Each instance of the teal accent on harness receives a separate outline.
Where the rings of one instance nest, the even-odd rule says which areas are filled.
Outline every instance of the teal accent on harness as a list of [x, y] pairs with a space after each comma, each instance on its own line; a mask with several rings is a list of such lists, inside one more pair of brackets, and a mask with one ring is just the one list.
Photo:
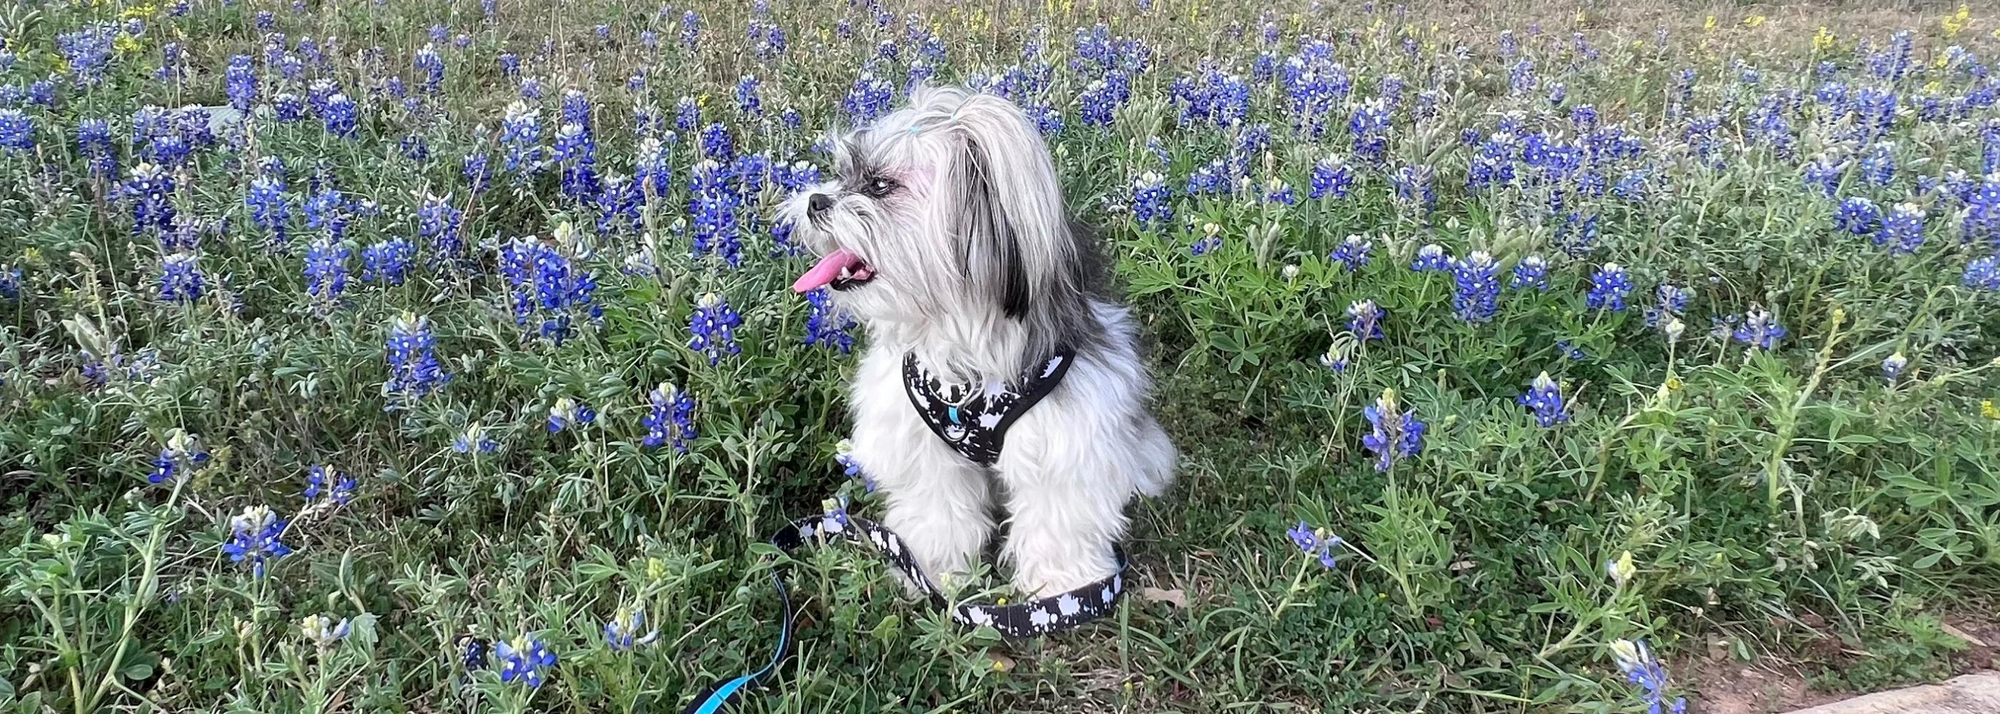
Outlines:
[[714, 714], [722, 708], [736, 692], [755, 678], [757, 674], [742, 676], [728, 682], [718, 689], [705, 701], [697, 708], [693, 710], [692, 714]]
[[959, 408], [955, 406], [948, 407], [948, 418], [951, 423], [956, 424], [962, 424], [959, 409]]

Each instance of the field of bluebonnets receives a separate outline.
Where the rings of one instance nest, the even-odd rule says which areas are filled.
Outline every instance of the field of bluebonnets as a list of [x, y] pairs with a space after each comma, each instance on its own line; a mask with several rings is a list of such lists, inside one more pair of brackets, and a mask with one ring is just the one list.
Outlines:
[[921, 81], [961, 83], [1020, 102], [1051, 141], [1073, 209], [1102, 232], [1148, 335], [1161, 415], [1185, 456], [1172, 494], [1134, 506], [1132, 598], [1111, 620], [1047, 640], [1008, 641], [913, 604], [866, 551], [831, 546], [797, 555], [804, 643], [758, 711], [1678, 711], [1704, 665], [1783, 667], [1826, 691], [1872, 689], [1991, 663], [1951, 624], [1985, 620], [2000, 576], [2000, 83], [1995, 18], [1945, 5], [1874, 14], [1835, 9], [1432, 8], [1371, 3], [1055, 2], [1036, 8], [884, 0], [673, 3], [127, 1], [10, 4], [0, 19], [0, 706], [13, 711], [659, 711], [762, 662], [777, 636], [765, 535], [785, 520], [830, 509], [870, 510], [864, 470], [841, 459], [845, 378], [863, 334], [821, 297], [786, 289], [808, 262], [771, 209], [826, 168], [825, 131], [868, 124]]

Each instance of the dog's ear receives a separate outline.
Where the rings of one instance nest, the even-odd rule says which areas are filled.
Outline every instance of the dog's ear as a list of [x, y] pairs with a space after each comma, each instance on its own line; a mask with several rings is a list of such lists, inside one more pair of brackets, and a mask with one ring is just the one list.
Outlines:
[[987, 151], [976, 139], [967, 137], [959, 160], [961, 169], [960, 185], [965, 194], [959, 204], [962, 208], [963, 230], [959, 232], [960, 263], [970, 281], [984, 283], [994, 294], [1008, 317], [1019, 319], [1027, 314], [1030, 297], [1029, 281], [1021, 250], [1019, 235], [1005, 213], [1004, 200], [991, 179]]
[[1042, 301], [1069, 301], [1082, 295], [1084, 281], [1077, 236], [1071, 231], [1056, 174], [1047, 148], [1038, 131], [1018, 107], [993, 95], [973, 94], [952, 112], [952, 124], [961, 140], [961, 153], [956, 162], [958, 188], [965, 193], [960, 202], [959, 257], [966, 279], [991, 294], [1009, 318], [1024, 318]]

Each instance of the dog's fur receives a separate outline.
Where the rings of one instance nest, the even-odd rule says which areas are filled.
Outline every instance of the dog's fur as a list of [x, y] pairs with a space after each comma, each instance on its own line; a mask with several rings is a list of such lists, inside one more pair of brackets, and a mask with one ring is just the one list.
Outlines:
[[[793, 197], [781, 210], [805, 244], [821, 255], [843, 247], [873, 268], [874, 279], [833, 293], [835, 304], [862, 319], [870, 338], [852, 387], [852, 456], [886, 494], [885, 525], [901, 535], [928, 574], [949, 583], [962, 575], [996, 530], [995, 503], [1004, 507], [1009, 533], [1001, 552], [1018, 590], [1040, 596], [1061, 593], [1107, 577], [1115, 571], [1113, 548], [1128, 524], [1122, 509], [1135, 492], [1158, 496], [1171, 481], [1176, 450], [1146, 407], [1151, 385], [1139, 357], [1129, 310], [1102, 295], [1101, 267], [1093, 242], [1071, 222], [1048, 149], [1022, 110], [1003, 98], [950, 88], [917, 88], [906, 105], [869, 127], [834, 139], [835, 177]], [[970, 384], [1014, 383], [1064, 345], [1075, 351], [1075, 361], [1058, 387], [1011, 426], [998, 462], [989, 470], [954, 452], [929, 430], [906, 397], [900, 368], [909, 352], [942, 379]]]

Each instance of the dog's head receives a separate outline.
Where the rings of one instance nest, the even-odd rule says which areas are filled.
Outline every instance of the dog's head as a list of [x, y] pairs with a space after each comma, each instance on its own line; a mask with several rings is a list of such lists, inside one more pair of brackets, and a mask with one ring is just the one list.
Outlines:
[[793, 196], [782, 209], [796, 236], [823, 258], [793, 286], [799, 292], [830, 286], [838, 304], [866, 320], [915, 322], [930, 319], [1014, 320], [1026, 324], [1030, 335], [1058, 333], [1084, 301], [1089, 273], [1089, 247], [1072, 231], [1049, 152], [1032, 122], [1017, 106], [1000, 97], [945, 88], [918, 88], [907, 105], [869, 127], [833, 138], [834, 177]]

